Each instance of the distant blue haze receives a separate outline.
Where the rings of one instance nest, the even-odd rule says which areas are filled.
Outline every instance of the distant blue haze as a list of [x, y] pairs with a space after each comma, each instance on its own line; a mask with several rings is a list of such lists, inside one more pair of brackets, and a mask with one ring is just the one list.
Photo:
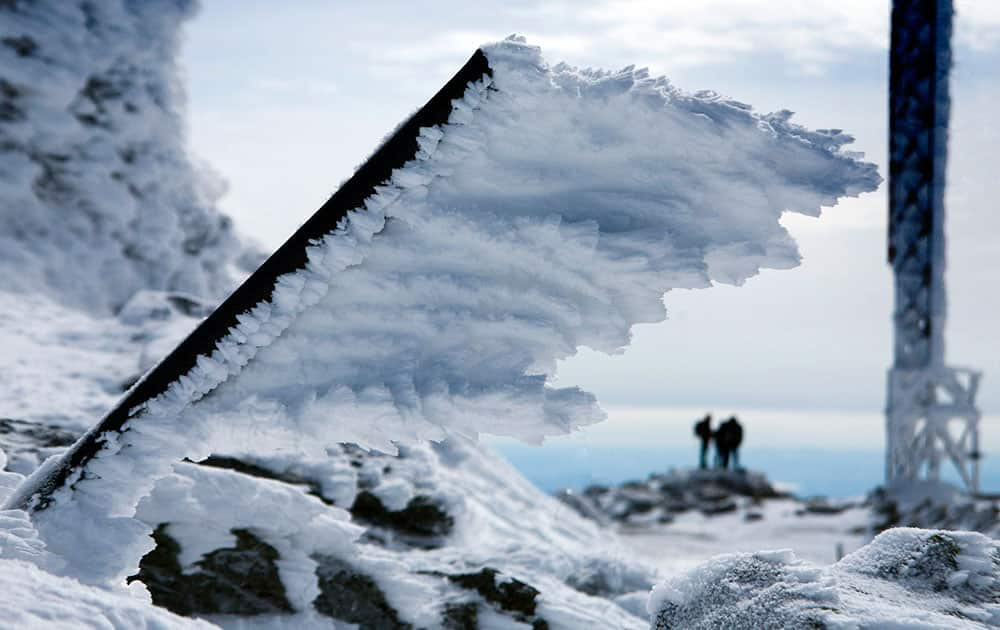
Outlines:
[[[543, 490], [550, 492], [563, 488], [580, 489], [591, 484], [615, 484], [632, 479], [644, 479], [651, 473], [697, 465], [697, 446], [693, 443], [690, 448], [649, 448], [634, 446], [616, 446], [602, 447], [556, 444], [537, 447], [504, 442], [490, 445], [504, 456], [529, 479]], [[880, 484], [883, 476], [883, 452], [879, 450], [842, 450], [774, 448], [745, 448], [741, 454], [741, 463], [747, 467], [765, 473], [771, 481], [786, 484], [799, 496], [825, 495], [831, 497], [845, 497], [860, 496]], [[1000, 490], [1000, 460], [987, 458], [983, 462], [982, 485], [985, 490]]]

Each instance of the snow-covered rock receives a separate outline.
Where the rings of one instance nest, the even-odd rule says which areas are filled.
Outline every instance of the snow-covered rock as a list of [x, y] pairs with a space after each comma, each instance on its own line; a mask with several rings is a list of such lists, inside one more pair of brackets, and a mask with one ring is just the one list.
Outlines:
[[974, 497], [948, 483], [928, 480], [919, 480], [886, 487], [878, 487], [868, 494], [865, 504], [872, 510], [872, 527], [874, 531], [881, 531], [893, 527], [915, 527], [978, 531], [995, 538], [1000, 537], [1000, 497]]
[[741, 511], [749, 521], [761, 516], [757, 509], [762, 501], [779, 498], [784, 499], [790, 496], [775, 488], [762, 473], [748, 470], [688, 469], [675, 469], [665, 473], [653, 473], [644, 481], [630, 481], [616, 486], [592, 485], [580, 491], [564, 490], [555, 494], [558, 498], [581, 514], [602, 523], [614, 522], [636, 526], [670, 523], [675, 515], [696, 510], [708, 516]]
[[[404, 627], [447, 627], [461, 619], [502, 620], [560, 628], [594, 627], [610, 622], [613, 627], [634, 628], [645, 626], [642, 604], [655, 575], [616, 544], [606, 532], [539, 491], [499, 457], [467, 441], [456, 439], [440, 444], [402, 447], [398, 455], [371, 454], [349, 445], [331, 450], [328, 458], [214, 456], [201, 464], [179, 464], [139, 506], [138, 517], [155, 527], [156, 549], [142, 559], [137, 577], [149, 590], [155, 603], [179, 613], [206, 617], [224, 626], [239, 625], [237, 617], [267, 615], [284, 624], [308, 614], [358, 624], [363, 628]], [[413, 496], [403, 505], [382, 502], [405, 483]]]
[[217, 211], [214, 204], [225, 187], [201, 165], [196, 165], [186, 152], [183, 119], [184, 94], [176, 63], [180, 23], [194, 11], [193, 0], [126, 1], [41, 0], [0, 3], [0, 290], [37, 293], [101, 316], [117, 310], [140, 289], [180, 291], [218, 299], [233, 283], [232, 267], [243, 250], [234, 236], [230, 220]]
[[924, 530], [899, 528], [883, 532], [868, 545], [826, 568], [799, 561], [790, 550], [720, 556], [688, 573], [661, 584], [654, 589], [648, 603], [653, 630], [717, 628], [879, 628], [915, 629], [938, 628], [979, 628], [1000, 626], [1000, 548], [997, 541], [977, 533]]

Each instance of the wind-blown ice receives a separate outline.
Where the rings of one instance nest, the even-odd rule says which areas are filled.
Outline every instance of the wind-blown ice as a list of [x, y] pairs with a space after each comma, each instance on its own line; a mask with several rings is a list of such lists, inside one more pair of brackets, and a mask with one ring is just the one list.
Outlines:
[[217, 449], [262, 452], [280, 448], [314, 452], [343, 441], [391, 451], [394, 442], [490, 432], [536, 441], [604, 418], [591, 393], [547, 385], [557, 362], [584, 346], [615, 353], [628, 344], [633, 324], [663, 320], [662, 294], [676, 287], [708, 287], [712, 281], [739, 283], [765, 267], [786, 268], [799, 263], [795, 244], [777, 220], [787, 210], [813, 215], [840, 198], [876, 188], [879, 179], [874, 166], [841, 149], [851, 138], [837, 130], [811, 131], [790, 123], [788, 112], [764, 115], [710, 93], [686, 94], [638, 69], [609, 73], [546, 65], [536, 47], [513, 38], [483, 49], [493, 72], [468, 85], [463, 98], [455, 101], [447, 124], [420, 130], [420, 151], [331, 233], [309, 248], [306, 268], [280, 277], [274, 291], [164, 393], [137, 408], [123, 433], [105, 433], [103, 450], [34, 517], [48, 548], [67, 562], [65, 571], [95, 582], [117, 582], [133, 571], [148, 548], [148, 526], [132, 518], [138, 501], [182, 458], [201, 459]]

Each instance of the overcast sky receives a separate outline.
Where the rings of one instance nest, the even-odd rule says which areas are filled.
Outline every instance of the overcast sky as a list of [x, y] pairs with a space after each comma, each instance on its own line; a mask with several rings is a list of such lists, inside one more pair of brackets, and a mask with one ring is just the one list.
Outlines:
[[[600, 67], [647, 66], [685, 90], [713, 89], [766, 111], [788, 108], [807, 126], [844, 128], [885, 176], [888, 3], [871, 0], [806, 1], [740, 0], [593, 2], [346, 2], [205, 0], [201, 13], [188, 27], [184, 59], [188, 80], [192, 149], [230, 183], [222, 205], [245, 233], [273, 250], [322, 203], [398, 122], [424, 103], [481, 44], [517, 32], [542, 47], [548, 61]], [[765, 272], [738, 288], [725, 286], [667, 294], [668, 322], [636, 328], [634, 345], [622, 356], [606, 357], [586, 351], [560, 368], [560, 384], [579, 384], [592, 391], [610, 408], [689, 407], [727, 411], [751, 409], [849, 411], [873, 418], [872, 435], [882, 435], [878, 416], [884, 404], [885, 372], [891, 361], [891, 276], [885, 260], [885, 187], [881, 191], [842, 203], [819, 219], [787, 215], [786, 224], [799, 243], [805, 262], [795, 270]], [[1000, 129], [994, 119], [1000, 94], [1000, 1], [958, 1], [948, 202], [949, 272], [948, 360], [986, 371], [980, 401], [987, 416], [1000, 413], [1000, 177]], [[991, 417], [984, 427], [988, 443], [1000, 445], [1000, 421]]]

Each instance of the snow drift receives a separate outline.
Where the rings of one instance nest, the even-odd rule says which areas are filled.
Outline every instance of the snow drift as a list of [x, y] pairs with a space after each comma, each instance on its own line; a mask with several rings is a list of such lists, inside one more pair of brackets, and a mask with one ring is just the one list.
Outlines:
[[[614, 353], [627, 345], [632, 324], [663, 320], [662, 294], [675, 287], [708, 287], [712, 281], [739, 283], [763, 267], [788, 268], [799, 262], [795, 244], [777, 221], [785, 209], [813, 215], [840, 198], [877, 187], [876, 167], [841, 149], [851, 138], [838, 130], [810, 131], [789, 122], [789, 112], [764, 115], [710, 93], [687, 94], [633, 67], [612, 73], [546, 65], [537, 49], [515, 38], [482, 49], [489, 70], [466, 84], [444, 124], [419, 129], [417, 153], [321, 239], [307, 244], [302, 268], [280, 276], [261, 301], [216, 338], [213, 350], [154, 397], [130, 406], [122, 431], [93, 430], [64, 460], [43, 468], [12, 498], [9, 505], [30, 508], [55, 569], [93, 582], [119, 583], [149, 549], [149, 526], [133, 518], [137, 503], [181, 458], [203, 459], [215, 451], [271, 452], [278, 448], [318, 454], [341, 441], [392, 451], [394, 442], [491, 432], [537, 441], [604, 418], [592, 395], [575, 388], [556, 389], [547, 384], [556, 362], [583, 346]], [[81, 445], [97, 449], [93, 457], [80, 458]]]

